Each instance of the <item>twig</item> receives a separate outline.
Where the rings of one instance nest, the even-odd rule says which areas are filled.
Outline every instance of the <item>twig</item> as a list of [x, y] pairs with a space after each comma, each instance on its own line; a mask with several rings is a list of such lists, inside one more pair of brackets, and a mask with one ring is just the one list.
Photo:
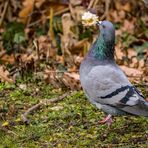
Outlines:
[[[69, 8], [64, 8], [66, 9], [63, 9], [59, 11], [54, 13], [53, 16], [57, 16], [62, 14], [70, 10]], [[38, 24], [43, 21], [41, 20], [43, 19], [40, 19], [36, 21], [29, 24], [28, 25], [27, 27], [33, 27], [33, 26]], [[49, 15], [48, 17], [45, 18], [47, 19], [51, 20], [50, 19]]]
[[87, 9], [93, 8], [92, 7], [93, 5], [95, 0], [91, 0], [89, 4]]
[[2, 126], [1, 122], [0, 124], [0, 130], [1, 130], [9, 134], [13, 134], [14, 136], [18, 136], [16, 133]]
[[15, 136], [19, 136], [14, 132], [5, 128], [2, 128], [2, 130], [8, 134], [11, 134]]
[[48, 34], [53, 42], [54, 38], [54, 34], [53, 29], [53, 20], [54, 14], [52, 6], [50, 9], [50, 18], [49, 16], [50, 20], [49, 24], [50, 22], [49, 26], [50, 24], [49, 29], [49, 30]]
[[27, 27], [32, 27], [40, 23], [41, 21], [42, 23], [42, 19], [40, 19], [36, 21], [29, 24], [28, 25]]
[[46, 99], [41, 102], [37, 104], [36, 104], [30, 108], [24, 113], [21, 115], [22, 119], [23, 122], [28, 124], [29, 123], [29, 119], [27, 117], [28, 115], [39, 108], [44, 105], [50, 105], [51, 103], [55, 103], [62, 100], [66, 97], [71, 95], [75, 92], [68, 92], [66, 93], [61, 96], [54, 98], [47, 100], [49, 99]]
[[69, 8], [70, 7], [66, 8], [54, 13], [54, 16], [56, 16], [64, 13], [70, 10]]
[[6, 12], [8, 7], [9, 1], [10, 0], [7, 0], [5, 3], [4, 8], [0, 21], [0, 27], [2, 25]]
[[105, 12], [101, 18], [102, 21], [105, 17], [108, 17], [108, 13], [110, 4], [110, 0], [106, 0], [105, 3]]
[[40, 55], [39, 46], [39, 42], [36, 40], [34, 40], [33, 43], [35, 47], [37, 54], [37, 62], [39, 65], [40, 61]]
[[91, 7], [95, 8], [97, 4], [99, 1], [100, 0], [95, 0], [93, 6]]
[[[32, 15], [29, 15], [29, 18], [28, 18], [26, 26], [28, 27], [29, 23], [30, 24], [32, 17]], [[33, 4], [31, 12], [32, 14], [35, 6], [35, 0], [33, 0]]]

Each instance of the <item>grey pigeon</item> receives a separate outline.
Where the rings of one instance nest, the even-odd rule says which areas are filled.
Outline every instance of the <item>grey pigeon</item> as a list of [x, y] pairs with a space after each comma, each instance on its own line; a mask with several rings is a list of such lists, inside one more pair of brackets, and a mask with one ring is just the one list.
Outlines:
[[96, 107], [100, 109], [108, 115], [103, 120], [99, 122], [103, 124], [108, 122], [109, 126], [112, 122], [112, 116], [124, 115], [128, 114], [148, 117], [148, 102], [144, 100], [144, 98], [142, 94], [130, 83], [128, 79], [120, 68], [116, 63], [114, 59], [115, 32], [115, 31], [114, 27], [112, 23], [108, 21], [100, 21], [96, 23], [98, 27], [99, 25], [100, 34], [90, 49], [88, 53], [82, 62], [80, 68], [80, 78], [81, 84], [86, 95], [91, 103], [92, 103], [97, 106]]

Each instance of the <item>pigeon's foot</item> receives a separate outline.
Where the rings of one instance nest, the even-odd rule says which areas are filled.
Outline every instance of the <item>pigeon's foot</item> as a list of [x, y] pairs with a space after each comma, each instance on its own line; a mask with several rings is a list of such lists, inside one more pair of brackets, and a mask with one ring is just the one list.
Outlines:
[[110, 114], [106, 116], [103, 120], [99, 121], [100, 124], [107, 124], [108, 126], [109, 127], [110, 127], [113, 121], [112, 118], [112, 116]]

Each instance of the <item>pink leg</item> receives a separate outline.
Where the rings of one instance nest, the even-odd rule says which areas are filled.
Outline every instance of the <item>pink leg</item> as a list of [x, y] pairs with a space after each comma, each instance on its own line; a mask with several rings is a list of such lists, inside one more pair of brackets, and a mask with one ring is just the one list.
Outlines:
[[99, 121], [100, 124], [104, 124], [107, 123], [109, 127], [111, 125], [113, 121], [112, 120], [112, 116], [110, 114], [106, 116], [103, 120]]

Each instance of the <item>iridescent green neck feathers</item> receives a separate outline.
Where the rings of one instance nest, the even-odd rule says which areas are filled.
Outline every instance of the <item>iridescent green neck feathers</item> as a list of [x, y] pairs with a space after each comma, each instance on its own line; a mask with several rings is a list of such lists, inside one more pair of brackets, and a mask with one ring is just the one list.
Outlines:
[[96, 41], [94, 44], [93, 48], [91, 49], [92, 51], [91, 50], [91, 55], [97, 59], [101, 60], [110, 59], [114, 59], [114, 41], [110, 42], [105, 42], [105, 41], [102, 35], [100, 35], [100, 36]]

